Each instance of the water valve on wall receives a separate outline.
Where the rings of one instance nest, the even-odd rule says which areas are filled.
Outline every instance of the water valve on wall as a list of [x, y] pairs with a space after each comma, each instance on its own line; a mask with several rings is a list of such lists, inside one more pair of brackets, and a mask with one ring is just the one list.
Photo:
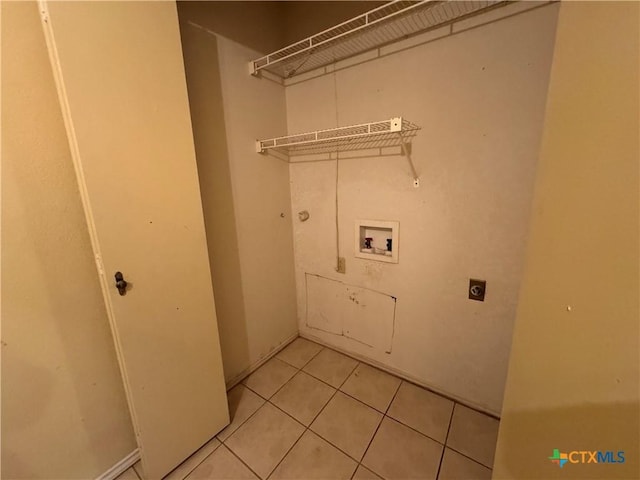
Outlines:
[[355, 256], [360, 258], [390, 263], [398, 263], [398, 254], [399, 222], [395, 221], [367, 220], [355, 220]]
[[479, 301], [484, 301], [485, 294], [486, 290], [486, 281], [484, 280], [470, 279], [469, 284], [469, 299]]

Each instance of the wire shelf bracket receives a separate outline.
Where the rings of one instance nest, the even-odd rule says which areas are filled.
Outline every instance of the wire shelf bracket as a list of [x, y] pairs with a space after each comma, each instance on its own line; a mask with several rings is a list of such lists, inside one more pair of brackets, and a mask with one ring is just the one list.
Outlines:
[[250, 62], [249, 70], [252, 75], [257, 75], [264, 70], [285, 79], [365, 52], [426, 31], [450, 24], [463, 18], [481, 13], [489, 9], [510, 3], [502, 0], [443, 1], [431, 0], [413, 1], [395, 0], [314, 35]]
[[421, 127], [401, 117], [395, 117], [387, 120], [360, 124], [323, 130], [302, 133], [262, 140], [256, 140], [256, 153], [266, 154], [271, 150], [289, 156], [358, 150], [377, 149], [400, 146], [403, 154], [409, 162], [414, 180], [414, 186], [418, 186], [419, 179], [408, 148], [408, 143]]

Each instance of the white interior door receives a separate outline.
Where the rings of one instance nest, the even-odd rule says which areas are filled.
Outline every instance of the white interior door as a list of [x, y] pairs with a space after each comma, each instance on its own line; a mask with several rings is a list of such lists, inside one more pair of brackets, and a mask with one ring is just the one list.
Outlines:
[[[145, 472], [148, 478], [161, 478], [229, 423], [228, 412], [189, 111], [175, 2], [152, 2], [62, 2], [40, 3], [45, 31], [94, 248]], [[129, 284], [125, 296], [121, 296], [114, 285], [117, 270]]]

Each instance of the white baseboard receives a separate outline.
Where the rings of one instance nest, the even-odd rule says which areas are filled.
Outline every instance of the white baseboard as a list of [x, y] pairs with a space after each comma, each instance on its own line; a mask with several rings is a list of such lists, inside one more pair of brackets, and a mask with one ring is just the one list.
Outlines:
[[496, 418], [500, 420], [500, 413], [491, 410], [482, 405], [476, 404], [468, 400], [444, 391], [410, 375], [400, 370], [388, 366], [378, 361], [372, 359], [360, 354], [355, 353], [329, 343], [322, 339], [311, 334], [301, 332], [300, 337], [314, 342], [344, 354], [354, 359], [384, 371], [435, 393], [472, 409]]
[[96, 480], [114, 480], [121, 474], [129, 468], [133, 466], [140, 458], [140, 454], [138, 449], [136, 449], [114, 465], [108, 470], [96, 478]]
[[299, 336], [298, 331], [285, 340], [279, 345], [271, 352], [264, 357], [260, 359], [252, 364], [247, 368], [226, 383], [227, 392], [228, 391], [238, 384], [248, 376], [290, 344], [292, 342]]

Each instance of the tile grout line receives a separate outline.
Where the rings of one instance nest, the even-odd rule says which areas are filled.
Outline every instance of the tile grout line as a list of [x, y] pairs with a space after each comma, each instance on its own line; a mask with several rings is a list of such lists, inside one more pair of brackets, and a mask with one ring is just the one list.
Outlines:
[[437, 480], [440, 474], [441, 469], [444, 456], [446, 452], [448, 437], [451, 429], [453, 417], [455, 411], [456, 405], [455, 401], [450, 416], [450, 417], [446, 435], [438, 467], [436, 476], [436, 480]]
[[[304, 435], [309, 429], [309, 426], [302, 424], [305, 428], [301, 435], [300, 435], [292, 445], [286, 452], [267, 477], [267, 479], [271, 477], [271, 476], [277, 469], [278, 468], [293, 449], [299, 442]], [[301, 423], [292, 416], [290, 415], [286, 412], [275, 405], [273, 407], [277, 408], [287, 415], [289, 416], [299, 423]], [[317, 416], [318, 415], [316, 415], [309, 425], [311, 425]], [[303, 370], [301, 369], [300, 368], [299, 372]], [[323, 407], [324, 408], [320, 410], [322, 411], [325, 408]], [[307, 362], [308, 364], [311, 360]], [[333, 394], [332, 396], [331, 398], [333, 398]], [[334, 394], [335, 396], [335, 391]]]
[[[325, 347], [322, 347], [319, 351], [314, 354], [302, 367], [295, 366], [284, 360], [280, 359], [275, 356], [278, 360], [298, 370], [294, 375], [293, 375], [281, 386], [266, 400], [269, 401], [289, 383], [297, 374], [301, 372], [306, 373], [302, 369], [312, 361]], [[286, 350], [287, 346], [284, 350], [282, 351]], [[297, 337], [300, 338], [302, 337]]]
[[[397, 389], [392, 399], [384, 413], [341, 390], [340, 389], [346, 382], [356, 369], [359, 364], [359, 362], [351, 371], [337, 389], [331, 385], [319, 379], [316, 379], [335, 390], [335, 391], [327, 402], [309, 424], [308, 428], [294, 417], [270, 401], [261, 396], [259, 397], [266, 401], [264, 402], [270, 404], [289, 417], [304, 426], [305, 426], [305, 431], [301, 436], [308, 430], [322, 439], [357, 463], [358, 465], [362, 465], [363, 467], [368, 468], [362, 464], [362, 462], [381, 424], [384, 417], [386, 417], [413, 431], [418, 434], [437, 443], [443, 447], [443, 452], [441, 456], [438, 471], [439, 472], [443, 457], [446, 448], [450, 449], [481, 466], [492, 470], [491, 468], [461, 452], [447, 445], [446, 443], [451, 425], [454, 409], [457, 402], [453, 401], [454, 405], [449, 419], [447, 432], [444, 443], [431, 437], [400, 421], [388, 415], [388, 412], [395, 399], [404, 380], [401, 379], [400, 385]], [[382, 414], [382, 418], [367, 447], [360, 461], [356, 459], [326, 438], [325, 438], [309, 428], [312, 424], [324, 410], [338, 392], [339, 392], [362, 405]], [[240, 425], [238, 426], [237, 430], [253, 416], [263, 405]], [[279, 463], [281, 463], [289, 452], [288, 452]], [[247, 388], [253, 392], [248, 386]], [[295, 444], [290, 448], [292, 449]], [[406, 382], [410, 384], [412, 382]], [[256, 391], [256, 395], [259, 395]], [[221, 440], [222, 443], [225, 443]], [[275, 468], [277, 468], [278, 464]]]
[[234, 456], [256, 476], [256, 478], [261, 479], [260, 475], [259, 475], [246, 463], [229, 447], [223, 442], [221, 442], [221, 446], [223, 446]]
[[[265, 400], [263, 404], [235, 430], [227, 439], [231, 438], [240, 428], [243, 425], [267, 404], [272, 406], [287, 415], [291, 418], [298, 423], [301, 423], [294, 418], [272, 403], [270, 400], [272, 398], [299, 373], [301, 369], [283, 360], [279, 359], [278, 360], [298, 370], [285, 382], [268, 398], [266, 398], [253, 390], [245, 384], [242, 384], [261, 398]], [[293, 446], [295, 446], [304, 433], [296, 440], [291, 448], [287, 451], [283, 457], [269, 473], [265, 480], [269, 478], [273, 472], [274, 472], [285, 457], [286, 457]], [[233, 451], [231, 448], [226, 445], [224, 441], [221, 442], [246, 466], [252, 471], [257, 478], [262, 479], [262, 477], [255, 472], [250, 466], [237, 455]], [[272, 357], [277, 359], [277, 356]], [[317, 355], [323, 348], [316, 354]], [[315, 356], [311, 358], [315, 358]]]
[[[452, 450], [477, 464], [489, 469], [492, 470], [492, 468], [462, 452], [446, 444], [453, 414], [456, 405], [460, 405], [466, 408], [469, 408], [465, 405], [451, 400], [454, 405], [450, 417], [447, 433], [444, 442], [432, 437], [401, 421], [389, 415], [388, 412], [398, 392], [395, 394], [391, 403], [383, 415], [393, 421], [434, 442], [444, 447]], [[341, 391], [344, 394], [354, 400], [366, 406], [375, 410], [376, 412], [381, 413], [380, 411], [345, 392]], [[401, 381], [413, 385], [412, 383], [404, 380]], [[477, 412], [479, 413], [485, 415], [481, 412]]]
[[273, 357], [278, 359], [299, 370], [301, 370], [306, 366], [324, 350], [327, 348], [322, 345], [315, 343], [303, 338], [304, 337], [297, 337], [297, 338], [305, 340], [305, 341], [321, 347], [308, 361], [306, 361], [302, 367], [297, 367], [297, 366], [290, 363], [285, 360], [278, 358], [278, 354], [279, 355], [286, 350], [289, 346], [295, 342], [295, 340], [288, 345], [275, 356]]
[[356, 360], [356, 364], [348, 374], [344, 381], [337, 387], [320, 378], [316, 376], [312, 373], [307, 371], [301, 370], [302, 371], [310, 376], [326, 385], [327, 385], [334, 389], [339, 390], [344, 384], [348, 379], [356, 368], [362, 363]]
[[[268, 398], [266, 398], [245, 384], [240, 382], [243, 386], [253, 392], [266, 402], [262, 405], [249, 417], [230, 434], [227, 440], [234, 434], [267, 403], [283, 413], [304, 427], [306, 428], [281, 459], [267, 476], [266, 478], [269, 478], [299, 441], [308, 429], [308, 427], [303, 424], [273, 403], [270, 400], [295, 377], [298, 373], [303, 372], [303, 368], [313, 360], [318, 355], [327, 347], [320, 345], [322, 347], [301, 367], [298, 367], [284, 360], [278, 358], [278, 360], [296, 369], [296, 373], [293, 375]], [[255, 472], [229, 447], [226, 444], [223, 440], [217, 439], [226, 447], [245, 465], [259, 478], [263, 478]], [[309, 342], [318, 345], [316, 342]], [[272, 357], [277, 359], [277, 356]]]
[[[340, 390], [340, 392], [352, 399], [355, 400], [372, 409], [376, 412], [384, 416], [385, 416], [385, 412], [382, 411], [373, 406], [372, 406], [357, 398], [347, 392]], [[395, 398], [395, 396], [391, 399]]]
[[[250, 387], [250, 386], [243, 384], [241, 385], [246, 388], [266, 402], [269, 400], [255, 390]], [[235, 434], [235, 429], [234, 432]]]
[[[382, 371], [384, 373], [400, 380], [400, 383], [384, 412], [381, 411], [346, 392], [341, 390], [344, 385], [349, 379], [358, 366], [365, 363], [356, 360], [356, 364], [337, 388], [301, 369], [300, 371], [309, 375], [335, 390], [333, 394], [306, 428], [304, 434], [307, 429], [360, 465], [368, 447], [363, 454], [361, 459], [359, 460], [344, 450], [310, 428], [313, 423], [320, 415], [335, 396], [340, 393], [361, 405], [372, 410], [377, 413], [383, 415], [368, 445], [372, 442], [373, 438], [385, 416], [388, 418], [437, 443], [444, 447], [443, 443], [393, 418], [386, 414], [395, 399], [404, 380], [386, 372]], [[277, 405], [271, 402], [271, 398], [276, 394], [274, 394], [267, 402], [297, 422], [303, 424], [297, 419]]]
[[[307, 431], [311, 431], [312, 433], [339, 450], [340, 452], [345, 453], [323, 437], [317, 434], [312, 430], [310, 430], [310, 427], [313, 423], [324, 410], [331, 401], [335, 396], [339, 390], [339, 389], [350, 377], [356, 369], [360, 362], [358, 362], [337, 389], [336, 389], [331, 397], [325, 404], [312, 420], [309, 424], [309, 426], [304, 425], [305, 429], [300, 436], [294, 443], [274, 468], [267, 478], [267, 480], [271, 477], [271, 475], [275, 472], [282, 462], [286, 459], [289, 454], [298, 443]], [[311, 362], [311, 358], [302, 368]], [[283, 412], [288, 415], [292, 418], [287, 412]], [[320, 351], [324, 350], [325, 346]], [[336, 387], [330, 386], [334, 389]], [[350, 459], [352, 457], [347, 455]], [[299, 371], [303, 371], [301, 368]], [[317, 356], [320, 352], [315, 355]], [[357, 465], [356, 468], [357, 471]], [[355, 469], [354, 472], [355, 474]]]
[[[280, 465], [287, 457], [307, 431], [311, 431], [316, 436], [335, 448], [357, 464], [351, 477], [352, 479], [360, 465], [366, 468], [362, 463], [385, 417], [397, 422], [422, 436], [434, 441], [443, 447], [437, 474], [439, 476], [446, 447], [449, 448], [464, 457], [485, 468], [492, 469], [461, 452], [446, 445], [448, 438], [456, 405], [469, 407], [422, 386], [417, 386], [433, 394], [451, 401], [453, 406], [444, 443], [437, 440], [392, 417], [388, 413], [401, 387], [403, 382], [414, 385], [414, 383], [344, 354], [324, 345], [299, 337], [311, 343], [321, 347], [301, 368], [279, 358], [278, 360], [295, 369], [295, 373], [267, 399], [265, 397], [242, 382], [239, 383], [262, 399], [264, 403], [244, 421], [228, 436], [227, 440], [232, 436], [246, 423], [267, 403], [305, 428], [302, 433], [272, 470], [266, 478], [270, 478]], [[383, 415], [360, 461], [354, 458], [327, 439], [313, 431], [310, 427], [332, 401], [338, 392]], [[307, 426], [279, 407], [271, 401], [275, 396], [279, 392], [301, 372], [304, 373], [323, 384], [335, 390], [329, 399], [314, 417]], [[369, 366], [401, 381], [390, 402], [384, 412], [377, 409], [341, 390], [341, 389], [361, 364]], [[354, 366], [337, 388], [318, 377], [303, 370], [325, 349], [346, 357], [356, 362]], [[253, 473], [259, 478], [262, 478], [247, 465], [225, 442], [216, 436], [219, 442], [223, 445]], [[215, 450], [189, 472], [188, 476], [207, 458], [216, 451]], [[492, 417], [484, 412], [477, 411], [481, 414]]]
[[492, 467], [488, 467], [488, 466], [474, 459], [466, 454], [459, 451], [449, 446], [445, 445], [445, 448], [447, 448], [453, 451], [471, 461], [479, 465], [492, 471], [493, 469]]
[[439, 391], [433, 387], [419, 383], [418, 379], [412, 379], [403, 377], [401, 372], [394, 372], [385, 369], [383, 365], [375, 365], [366, 359], [360, 359], [349, 354], [343, 351], [338, 350], [326, 344], [317, 342], [301, 336], [300, 338], [302, 338], [308, 341], [322, 346], [327, 349], [375, 369], [399, 379], [409, 384], [434, 394], [438, 396], [481, 414], [492, 418], [496, 420], [500, 421], [501, 417], [494, 413], [491, 413], [478, 406], [467, 404], [459, 400], [448, 394]]
[[[400, 379], [400, 382], [392, 398], [384, 412], [381, 419], [364, 452], [359, 462], [358, 463], [358, 467], [362, 465], [365, 468], [369, 468], [361, 464], [365, 457], [378, 432], [381, 425], [387, 415], [387, 413], [394, 401], [401, 387], [404, 380]], [[372, 470], [370, 470], [381, 478], [384, 478], [376, 472]], [[353, 478], [355, 471], [351, 478]]]
[[[248, 389], [257, 395], [265, 402], [258, 408], [244, 421], [224, 440], [218, 439], [221, 443], [223, 445], [244, 465], [259, 479], [263, 478], [249, 466], [240, 456], [235, 453], [231, 447], [226, 444], [226, 440], [228, 440], [245, 424], [252, 418], [267, 404], [268, 404], [281, 411], [283, 411], [262, 396], [245, 385], [244, 386]], [[275, 469], [267, 475], [267, 479]], [[296, 420], [294, 419], [296, 422], [301, 423]]]
[[[273, 403], [271, 401], [272, 398], [276, 396], [279, 391], [282, 390], [299, 372], [308, 373], [301, 370], [305, 367], [326, 348], [321, 345], [319, 346], [323, 347], [301, 367], [300, 368], [290, 364], [290, 363], [283, 360], [277, 359], [283, 362], [299, 371], [295, 373], [285, 382], [268, 398], [264, 396], [257, 392], [249, 386], [241, 382], [237, 385], [241, 385], [250, 391], [257, 395], [267, 403], [271, 404], [279, 410], [288, 415], [299, 423], [301, 423], [293, 417]], [[243, 425], [252, 417], [256, 414], [256, 412], [262, 408], [264, 404], [257, 408], [255, 412], [254, 412], [231, 433], [229, 434], [229, 438]], [[330, 385], [332, 388], [336, 388]], [[301, 336], [297, 338], [302, 338]], [[223, 440], [217, 439], [221, 441]]]
[[420, 435], [429, 439], [439, 444], [439, 445], [446, 446], [446, 445], [447, 444], [442, 441], [436, 439], [424, 433], [396, 418], [389, 415], [384, 415], [387, 417], [397, 423], [411, 430], [416, 433], [420, 434]]
[[[185, 480], [197, 468], [207, 459], [219, 448], [222, 443], [216, 436], [214, 436], [202, 445], [199, 449], [194, 452], [186, 459], [180, 464], [173, 469], [167, 476], [171, 475], [174, 472], [188, 461], [188, 459], [193, 457], [203, 448], [209, 443], [216, 438], [219, 444], [208, 454], [200, 461], [196, 465], [191, 468], [183, 475], [179, 478], [173, 480]], [[141, 477], [138, 475], [139, 479]]]
[[235, 428], [234, 431], [227, 436], [225, 440], [220, 439], [217, 435], [215, 438], [224, 446], [244, 465], [259, 479], [261, 478], [246, 462], [235, 453], [231, 447], [226, 444], [226, 441], [230, 439], [236, 432], [252, 418], [263, 408], [265, 404], [270, 403], [268, 399], [266, 399], [261, 395], [242, 382], [245, 380], [243, 380], [237, 385], [242, 385], [242, 386], [256, 395], [265, 402], [259, 407], [248, 417]]
[[[334, 393], [310, 423], [309, 428], [322, 413], [337, 394], [339, 392], [345, 394], [340, 389], [348, 380], [352, 376], [354, 372], [360, 364], [358, 361], [356, 364], [337, 388], [332, 386], [331, 387], [335, 389]], [[350, 458], [357, 462], [357, 460], [355, 459], [324, 437], [312, 430], [310, 431], [346, 455]]]
[[349, 378], [353, 373], [358, 366], [362, 364], [369, 366], [387, 375], [389, 375], [403, 382], [404, 380], [396, 376], [384, 371], [371, 366], [363, 362], [361, 362], [350, 357], [347, 357], [356, 361], [356, 365], [353, 368], [347, 375], [346, 379], [337, 387], [333, 386], [322, 379], [315, 376], [311, 373], [303, 370], [300, 370], [304, 373], [310, 376], [324, 384], [334, 389], [339, 391], [346, 396], [374, 410], [378, 413], [385, 415], [385, 413], [373, 406], [366, 403], [347, 392], [342, 390], [341, 389]]
[[[493, 470], [493, 468], [488, 466], [457, 450], [447, 445], [448, 436], [456, 404], [490, 418], [500, 421], [500, 418], [465, 404], [431, 389], [410, 381], [365, 362], [329, 347], [301, 337], [310, 342], [351, 359], [357, 363], [353, 370], [347, 376], [347, 377], [337, 389], [339, 391], [350, 398], [382, 414], [390, 419], [431, 440], [443, 446], [443, 455], [446, 448], [450, 449], [470, 460], [488, 469]], [[445, 437], [444, 443], [389, 415], [388, 412], [403, 382], [430, 393], [434, 395], [449, 401], [453, 404], [452, 412], [450, 418], [447, 433]], [[362, 364], [368, 366], [383, 373], [398, 379], [401, 383], [384, 413], [376, 408], [354, 397], [347, 392], [340, 390], [344, 385], [355, 369]], [[315, 376], [309, 372], [304, 372], [328, 386], [335, 388], [334, 386]], [[321, 436], [320, 437], [353, 459], [350, 455], [345, 452], [325, 438]], [[366, 455], [366, 451], [362, 458]]]
[[[258, 474], [235, 453], [231, 447], [226, 444], [226, 440], [229, 440], [237, 431], [260, 411], [264, 405], [268, 403], [304, 427], [305, 430], [274, 468], [267, 478], [274, 472], [306, 432], [314, 421], [322, 412], [328, 404], [339, 391], [364, 405], [369, 406], [359, 400], [354, 398], [339, 389], [346, 383], [346, 382], [361, 363], [353, 358], [356, 363], [350, 372], [346, 376], [342, 383], [337, 388], [331, 385], [303, 370], [306, 366], [324, 350], [329, 348], [314, 342], [304, 339], [305, 340], [321, 347], [302, 367], [298, 367], [278, 358], [278, 360], [296, 369], [296, 373], [292, 376], [268, 398], [265, 397], [245, 384], [244, 380], [238, 383], [262, 399], [265, 402], [233, 430], [225, 440], [223, 440], [217, 436], [212, 437], [208, 442], [214, 439], [218, 440], [219, 444], [211, 453], [206, 456], [185, 474], [180, 480], [185, 480], [190, 475], [207, 459], [218, 449], [220, 445], [224, 445], [233, 455], [255, 475], [259, 478], [262, 478]], [[306, 373], [324, 384], [329, 386], [335, 390], [331, 397], [307, 426], [303, 424], [286, 412], [270, 401], [278, 392], [296, 376], [300, 372]], [[323, 437], [310, 430], [314, 434], [354, 460], [353, 458]], [[198, 449], [193, 455], [197, 453]], [[138, 473], [134, 470], [136, 475]], [[277, 358], [275, 355], [273, 358]], [[336, 350], [328, 349], [334, 351]]]

